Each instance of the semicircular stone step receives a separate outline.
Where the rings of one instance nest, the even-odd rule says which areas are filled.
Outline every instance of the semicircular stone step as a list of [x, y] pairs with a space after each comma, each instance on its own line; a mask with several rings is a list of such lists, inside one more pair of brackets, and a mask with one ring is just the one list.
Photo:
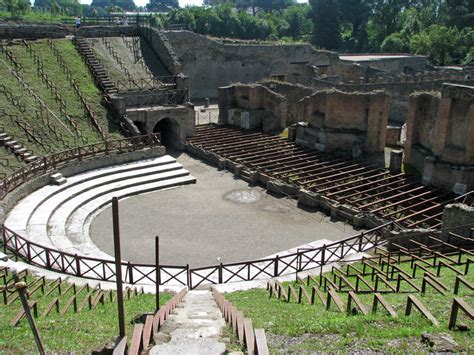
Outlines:
[[176, 162], [175, 159], [169, 156], [165, 156], [157, 158], [151, 159], [98, 169], [90, 171], [84, 173], [69, 177], [67, 183], [60, 186], [52, 185], [48, 185], [30, 194], [19, 202], [9, 214], [5, 222], [6, 226], [10, 226], [19, 234], [27, 232], [27, 226], [33, 213], [44, 203], [57, 194], [59, 194], [72, 187], [97, 178], [134, 170], [138, 170], [153, 166], [157, 167], [163, 165]]
[[49, 185], [31, 194], [17, 204], [6, 220], [6, 225], [20, 234], [37, 243], [73, 253], [110, 258], [107, 254], [99, 250], [89, 238], [88, 228], [84, 229], [84, 224], [90, 223], [90, 216], [99, 209], [110, 203], [112, 197], [116, 196], [121, 198], [142, 193], [165, 189], [195, 182], [195, 178], [171, 157], [165, 156], [159, 158], [100, 169], [69, 177], [67, 183], [61, 186], [53, 186]]

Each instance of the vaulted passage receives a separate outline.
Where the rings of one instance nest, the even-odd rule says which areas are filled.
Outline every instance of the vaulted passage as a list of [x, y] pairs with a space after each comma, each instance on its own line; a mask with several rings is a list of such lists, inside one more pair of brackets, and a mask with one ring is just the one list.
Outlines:
[[174, 119], [168, 118], [163, 118], [156, 124], [152, 132], [160, 135], [160, 140], [162, 144], [166, 147], [177, 147], [179, 140], [179, 130], [180, 128], [178, 123]]

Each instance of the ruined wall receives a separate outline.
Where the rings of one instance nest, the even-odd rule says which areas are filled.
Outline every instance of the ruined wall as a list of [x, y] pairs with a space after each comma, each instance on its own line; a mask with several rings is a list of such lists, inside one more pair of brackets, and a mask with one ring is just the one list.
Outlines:
[[[465, 204], [460, 203], [456, 203], [447, 205], [443, 210], [442, 225], [443, 229], [451, 228], [455, 228], [455, 233], [465, 237], [471, 237], [471, 227], [457, 228], [455, 227], [474, 225], [474, 207], [469, 206]], [[449, 231], [444, 233], [447, 238]]]
[[267, 87], [271, 90], [285, 97], [287, 106], [287, 114], [286, 125], [288, 126], [294, 123], [305, 120], [304, 118], [299, 116], [298, 103], [304, 97], [312, 95], [315, 91], [312, 88], [297, 84], [292, 84], [284, 82], [274, 81], [264, 81], [259, 83]]
[[218, 88], [233, 83], [251, 83], [267, 78], [272, 74], [280, 74], [286, 77], [291, 77], [299, 63], [304, 62], [316, 65], [330, 65], [339, 61], [338, 54], [326, 51], [318, 51], [308, 44], [286, 45], [252, 44], [225, 44], [198, 34], [186, 31], [165, 31], [164, 34], [171, 44], [182, 66], [183, 73], [191, 78], [191, 98], [203, 98], [207, 97], [214, 98], [218, 97]]
[[442, 89], [441, 96], [434, 94], [417, 94], [410, 96], [410, 106], [407, 123], [407, 138], [405, 144], [405, 150], [404, 163], [410, 168], [414, 169], [422, 174], [424, 183], [442, 187], [448, 190], [454, 190], [459, 193], [463, 193], [474, 188], [474, 87], [450, 84], [445, 84]]
[[346, 93], [335, 90], [325, 90], [304, 98], [298, 102], [297, 107], [300, 116], [308, 124], [300, 124], [297, 128], [297, 143], [328, 152], [337, 152], [356, 155], [383, 153], [385, 144], [388, 116], [389, 96], [381, 91], [369, 93]]
[[[428, 67], [428, 59], [426, 56], [404, 55], [397, 56], [396, 54], [387, 54], [385, 57], [381, 54], [367, 54], [368, 59], [364, 60], [357, 61], [357, 63], [364, 67], [371, 67], [379, 69], [385, 71], [389, 73], [403, 73], [406, 67], [421, 71], [425, 71]], [[360, 57], [364, 55], [363, 54], [357, 54], [353, 56]], [[352, 57], [349, 55], [342, 55], [343, 58]], [[354, 63], [354, 61], [349, 60], [345, 61], [349, 63]], [[374, 56], [378, 56], [378, 58], [371, 59], [369, 58]]]
[[181, 66], [175, 53], [171, 45], [167, 39], [162, 32], [156, 29], [148, 27], [140, 27], [140, 33], [147, 41], [149, 45], [160, 59], [165, 66], [171, 74], [176, 75], [181, 72]]
[[233, 125], [247, 129], [262, 129], [266, 132], [277, 131], [286, 127], [287, 113], [287, 105], [286, 98], [263, 85], [257, 84], [250, 85], [240, 84], [236, 84], [231, 86], [219, 88], [219, 123], [224, 123]]
[[311, 86], [316, 90], [321, 90], [333, 88], [346, 92], [368, 92], [376, 90], [385, 90], [391, 97], [389, 116], [389, 121], [398, 124], [403, 124], [407, 120], [409, 95], [417, 91], [437, 91], [441, 90], [443, 83], [448, 82], [461, 84], [474, 85], [474, 77], [469, 72], [461, 71], [455, 72], [447, 72], [413, 75], [382, 76], [378, 75], [375, 79], [371, 78], [370, 82], [340, 83], [335, 82], [318, 78], [313, 79]]

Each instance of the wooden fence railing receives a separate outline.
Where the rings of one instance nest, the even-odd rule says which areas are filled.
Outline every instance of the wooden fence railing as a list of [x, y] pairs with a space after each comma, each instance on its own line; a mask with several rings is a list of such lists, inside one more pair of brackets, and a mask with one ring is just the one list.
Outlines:
[[124, 80], [119, 80], [114, 82], [119, 91], [139, 91], [148, 90], [169, 89], [173, 89], [176, 85], [177, 76], [163, 76], [162, 77], [158, 77], [142, 79]]
[[171, 313], [181, 301], [187, 293], [187, 289], [185, 288], [178, 293], [174, 295], [172, 299], [165, 304], [162, 308], [153, 314], [147, 315], [144, 324], [139, 323], [135, 325], [132, 337], [130, 343], [130, 347], [127, 353], [127, 338], [125, 337], [119, 340], [117, 345], [114, 350], [114, 354], [120, 355], [121, 354], [136, 355], [140, 354], [142, 350], [147, 349], [151, 343], [153, 343], [154, 336], [158, 333], [160, 329], [168, 318]]
[[[108, 260], [104, 259], [88, 257], [61, 251], [32, 242], [22, 237], [7, 227], [3, 225], [3, 246], [28, 263], [39, 267], [69, 275], [103, 281], [115, 281], [116, 274], [115, 269], [115, 261], [112, 259]], [[124, 282], [130, 284], [151, 283], [155, 284], [156, 265], [124, 263], [122, 273], [124, 276]], [[190, 269], [186, 266], [174, 266], [160, 265], [161, 284], [172, 283], [185, 286], [187, 283], [187, 276]]]
[[265, 355], [269, 354], [268, 346], [264, 329], [254, 329], [251, 319], [245, 318], [242, 312], [237, 310], [229, 301], [225, 300], [224, 295], [215, 288], [212, 289], [214, 299], [222, 313], [224, 318], [238, 338], [239, 342], [243, 347], [245, 345], [248, 355]]
[[0, 181], [0, 200], [4, 199], [7, 194], [15, 189], [19, 186], [35, 177], [40, 176], [48, 172], [56, 169], [68, 163], [75, 161], [79, 162], [87, 158], [95, 156], [107, 155], [111, 153], [121, 153], [139, 150], [161, 145], [156, 134], [149, 134], [151, 135], [136, 136], [122, 139], [105, 141], [75, 148], [51, 154], [24, 166], [7, 177]]
[[[188, 286], [191, 290], [203, 284], [216, 284], [270, 278], [320, 267], [345, 257], [350, 253], [368, 250], [386, 243], [382, 236], [384, 231], [393, 227], [393, 223], [389, 223], [372, 230], [319, 248], [301, 251], [283, 256], [240, 262], [190, 269], [189, 265], [183, 266], [160, 265], [160, 284], [172, 284]], [[104, 281], [115, 281], [115, 264], [113, 259], [109, 260], [78, 255], [57, 250], [28, 240], [7, 227], [3, 226], [3, 249], [8, 250], [28, 263], [54, 271], [74, 276]], [[124, 283], [133, 284], [155, 284], [156, 266], [152, 264], [140, 264], [127, 262], [123, 264]]]
[[310, 249], [301, 249], [295, 253], [264, 259], [216, 265], [209, 267], [194, 268], [190, 270], [189, 288], [193, 289], [205, 283], [216, 284], [240, 281], [250, 281], [258, 279], [265, 279], [316, 268], [321, 267], [344, 257], [351, 253], [365, 251], [376, 247], [385, 244], [386, 240], [383, 237], [384, 232], [393, 228], [395, 224], [392, 221], [369, 231], [318, 248]]

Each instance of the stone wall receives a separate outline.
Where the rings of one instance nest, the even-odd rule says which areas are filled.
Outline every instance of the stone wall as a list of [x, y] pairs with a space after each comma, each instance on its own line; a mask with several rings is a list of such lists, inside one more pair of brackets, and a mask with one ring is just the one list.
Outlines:
[[286, 127], [287, 113], [287, 102], [285, 97], [260, 84], [247, 85], [243, 84], [237, 84], [227, 87], [219, 88], [219, 123], [224, 123], [234, 125], [246, 129], [262, 129], [266, 132], [278, 131]]
[[178, 105], [175, 107], [167, 106], [163, 106], [139, 108], [128, 108], [126, 111], [126, 115], [137, 127], [141, 127], [142, 133], [147, 134], [152, 133], [156, 133], [155, 128], [159, 122], [164, 119], [168, 119], [170, 124], [168, 126], [165, 132], [160, 132], [167, 135], [167, 137], [163, 137], [168, 142], [172, 142], [168, 145], [178, 149], [182, 149], [186, 138], [194, 135], [195, 129], [195, 117], [194, 106], [187, 104], [182, 105]]
[[332, 70], [331, 64], [339, 62], [339, 58], [336, 53], [316, 50], [308, 44], [283, 45], [265, 44], [227, 44], [216, 41], [201, 35], [186, 31], [165, 31], [164, 34], [171, 44], [182, 66], [183, 73], [191, 78], [191, 98], [216, 98], [218, 94], [218, 88], [234, 83], [249, 83], [256, 82], [275, 74], [281, 75], [285, 79], [292, 76], [296, 69], [303, 64], [314, 65], [326, 65]]
[[388, 116], [389, 96], [381, 91], [366, 93], [347, 93], [335, 90], [324, 90], [304, 98], [298, 102], [297, 107], [301, 121], [308, 122], [304, 124], [299, 124], [297, 128], [297, 143], [326, 152], [351, 154], [356, 157], [362, 154], [372, 154], [383, 153], [385, 145]]
[[146, 39], [149, 45], [160, 59], [165, 66], [171, 74], [176, 75], [181, 72], [181, 66], [171, 45], [168, 40], [161, 31], [152, 28], [146, 27], [141, 27], [140, 30], [141, 35]]
[[68, 35], [72, 35], [74, 33], [74, 29], [70, 26], [66, 26], [58, 24], [28, 24], [28, 25], [16, 23], [0, 23], [0, 40], [21, 39], [31, 39], [54, 38], [63, 38]]
[[303, 118], [299, 116], [298, 107], [298, 102], [305, 97], [311, 95], [315, 92], [312, 88], [297, 84], [292, 84], [284, 82], [274, 81], [264, 81], [259, 84], [264, 85], [274, 92], [278, 93], [286, 98], [287, 109], [287, 113], [286, 126], [296, 123], [303, 120]]
[[[409, 67], [410, 68], [421, 71], [424, 71], [428, 69], [428, 59], [426, 56], [404, 55], [397, 56], [396, 54], [389, 54], [385, 56], [381, 54], [367, 54], [369, 59], [357, 61], [357, 63], [364, 67], [370, 67], [379, 69], [389, 73], [400, 73], [405, 72], [405, 68]], [[353, 63], [355, 61], [347, 60], [348, 63]], [[358, 54], [356, 56], [360, 57], [364, 54]], [[369, 58], [376, 56], [378, 58], [371, 59]]]
[[379, 82], [357, 83], [338, 83], [317, 78], [313, 79], [311, 86], [316, 90], [320, 90], [334, 88], [341, 91], [348, 92], [368, 92], [376, 90], [385, 90], [391, 97], [389, 116], [389, 121], [399, 125], [406, 122], [408, 113], [408, 106], [409, 96], [413, 93], [419, 91], [437, 91], [441, 90], [443, 83], [447, 82], [470, 85], [474, 85], [474, 77], [467, 73], [460, 73], [454, 75], [443, 73], [445, 74], [415, 75], [405, 75], [389, 77], [385, 76], [381, 77]]
[[405, 150], [404, 163], [410, 168], [419, 172], [423, 177], [424, 183], [442, 187], [460, 193], [474, 189], [474, 87], [449, 84], [444, 84], [442, 90], [441, 96], [434, 94], [419, 94], [410, 96], [410, 106], [407, 123], [407, 138], [405, 144]]
[[[474, 225], [474, 208], [460, 203], [452, 204], [446, 206], [443, 211], [442, 225], [443, 229], [451, 228], [455, 228], [454, 232], [459, 235], [472, 238], [471, 233], [472, 226]], [[443, 234], [448, 237], [449, 230]], [[468, 227], [461, 227], [466, 226]]]

